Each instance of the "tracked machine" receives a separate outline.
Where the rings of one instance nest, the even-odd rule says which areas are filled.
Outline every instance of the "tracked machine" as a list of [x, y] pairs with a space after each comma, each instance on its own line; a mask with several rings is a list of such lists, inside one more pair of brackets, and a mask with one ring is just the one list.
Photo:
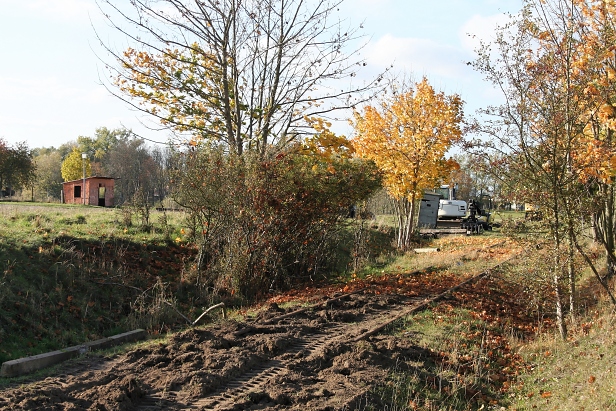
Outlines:
[[[456, 192], [457, 186], [442, 185], [439, 189], [432, 193], [425, 193], [420, 206], [419, 228], [422, 236], [429, 237], [436, 237], [441, 234], [464, 234], [468, 235], [481, 233], [487, 230], [491, 230], [490, 217], [490, 213], [483, 209], [481, 202], [475, 200], [465, 201], [456, 199]], [[433, 212], [438, 199], [438, 209], [437, 213]]]

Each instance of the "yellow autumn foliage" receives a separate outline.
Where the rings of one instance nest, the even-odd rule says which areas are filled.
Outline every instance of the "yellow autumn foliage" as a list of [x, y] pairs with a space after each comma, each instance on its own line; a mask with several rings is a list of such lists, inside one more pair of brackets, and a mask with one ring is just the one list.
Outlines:
[[[142, 109], [157, 117], [162, 124], [181, 132], [191, 132], [198, 140], [222, 133], [226, 126], [217, 114], [220, 107], [220, 100], [216, 90], [221, 82], [222, 75], [215, 57], [194, 42], [188, 52], [175, 49], [164, 49], [158, 55], [129, 48], [123, 54], [123, 66], [126, 70], [126, 74], [117, 76], [115, 82], [121, 91], [137, 99]], [[233, 109], [238, 103], [232, 99], [229, 103]], [[231, 90], [232, 84], [226, 85]], [[182, 90], [181, 94], [175, 90]]]
[[462, 136], [461, 123], [463, 119], [463, 102], [458, 95], [446, 95], [433, 89], [425, 77], [423, 80], [403, 92], [384, 98], [378, 107], [368, 106], [361, 112], [354, 112], [354, 123], [356, 134], [353, 145], [358, 156], [373, 160], [382, 173], [385, 186], [391, 195], [398, 199], [405, 198], [412, 201], [420, 197], [424, 190], [439, 185], [441, 179], [447, 176], [454, 164], [445, 159], [445, 155], [452, 145], [460, 140]]
[[[83, 178], [83, 163], [82, 154], [77, 147], [73, 149], [73, 150], [66, 158], [62, 163], [61, 168], [61, 174], [64, 181], [70, 181], [77, 180]], [[86, 158], [85, 160], [86, 170], [85, 168], [86, 177], [91, 177], [91, 166], [89, 158]]]
[[321, 160], [329, 162], [341, 159], [348, 159], [352, 157], [355, 151], [351, 141], [345, 136], [341, 135], [337, 135], [330, 130], [331, 123], [320, 117], [306, 117], [305, 120], [315, 131], [313, 135], [304, 139], [302, 146], [302, 152], [306, 154], [319, 156]]

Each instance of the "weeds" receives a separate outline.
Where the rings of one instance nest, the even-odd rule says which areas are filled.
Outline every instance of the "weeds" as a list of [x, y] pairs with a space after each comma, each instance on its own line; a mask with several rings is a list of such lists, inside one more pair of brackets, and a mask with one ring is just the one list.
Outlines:
[[[0, 279], [0, 362], [80, 343], [119, 331], [126, 331], [131, 325], [127, 319], [137, 295], [137, 289], [145, 289], [156, 283], [158, 276], [168, 283], [178, 284], [182, 261], [176, 254], [190, 255], [190, 250], [167, 246], [168, 240], [164, 234], [149, 234], [145, 238], [141, 232], [128, 230], [114, 219], [114, 212], [106, 209], [69, 206], [0, 204], [0, 211]], [[159, 231], [171, 234], [181, 229], [181, 216], [173, 215]], [[165, 320], [165, 328], [173, 324]], [[191, 298], [185, 292], [181, 298]]]
[[616, 316], [609, 306], [600, 305], [594, 308], [574, 324], [569, 324], [570, 336], [568, 341], [564, 341], [552, 333], [545, 333], [535, 340], [520, 346], [519, 350], [529, 365], [529, 372], [520, 376], [510, 394], [512, 410], [543, 409], [551, 409], [556, 408], [563, 411], [569, 411], [586, 409], [593, 410], [609, 410], [616, 409], [616, 389], [613, 384], [614, 378], [613, 366], [616, 361], [616, 355], [612, 348], [616, 342], [616, 335], [613, 330], [616, 323]]
[[131, 311], [128, 317], [128, 323], [130, 328], [143, 328], [151, 330], [155, 330], [157, 334], [161, 333], [165, 328], [165, 324], [172, 324], [176, 322], [178, 318], [178, 314], [170, 307], [178, 303], [170, 290], [170, 284], [164, 282], [159, 278], [154, 285], [140, 294], [131, 304]]

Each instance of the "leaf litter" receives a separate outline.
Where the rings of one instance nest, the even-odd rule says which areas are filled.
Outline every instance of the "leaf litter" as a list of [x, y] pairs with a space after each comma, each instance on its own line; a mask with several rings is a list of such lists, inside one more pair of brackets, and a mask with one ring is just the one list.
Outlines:
[[[320, 348], [309, 352], [292, 348], [307, 334], [327, 334], [334, 323], [360, 327], [368, 309], [398, 308], [443, 291], [460, 282], [465, 277], [445, 270], [437, 271], [425, 270], [409, 273], [396, 273], [359, 279], [347, 283], [306, 287], [273, 297], [262, 306], [256, 318], [223, 321], [173, 334], [167, 339], [140, 345], [124, 353], [107, 356], [93, 353], [59, 367], [48, 377], [5, 388], [0, 392], [0, 409], [51, 410], [141, 410], [154, 397], [160, 399], [160, 409], [199, 409], [199, 400], [215, 394], [263, 363], [275, 359], [285, 363], [285, 369], [248, 394], [234, 400], [233, 410], [282, 409], [337, 410], [365, 409], [367, 403], [376, 409], [385, 406], [384, 399], [376, 394], [374, 388], [384, 383], [393, 370], [412, 373], [429, 381], [435, 377], [421, 366], [428, 361], [446, 364], [454, 361], [451, 354], [420, 345], [417, 335], [412, 332], [386, 333], [355, 342], [350, 339], [333, 339]], [[491, 392], [505, 392], [519, 373], [528, 368], [512, 349], [506, 334], [513, 329], [523, 338], [533, 336], [538, 325], [519, 295], [522, 288], [493, 275], [477, 283], [460, 288], [445, 301], [433, 308], [434, 316], [451, 317], [455, 308], [464, 308], [489, 327], [489, 335], [465, 335], [470, 340], [484, 340], [487, 361], [497, 370], [488, 381], [494, 386]], [[459, 243], [454, 240], [442, 247], [456, 253], [473, 248], [494, 247], [483, 253], [492, 262], [504, 261], [520, 251], [510, 244], [500, 246], [492, 239], [477, 240], [460, 237]], [[296, 308], [281, 308], [281, 304], [292, 301], [314, 304], [319, 307], [268, 325], [267, 320]], [[318, 305], [329, 297], [360, 290], [365, 290], [324, 307]], [[478, 395], [468, 401], [494, 400], [488, 396]], [[474, 372], [460, 367], [461, 374]], [[474, 388], [469, 386], [468, 393], [475, 393]], [[405, 326], [412, 330], [412, 323]]]

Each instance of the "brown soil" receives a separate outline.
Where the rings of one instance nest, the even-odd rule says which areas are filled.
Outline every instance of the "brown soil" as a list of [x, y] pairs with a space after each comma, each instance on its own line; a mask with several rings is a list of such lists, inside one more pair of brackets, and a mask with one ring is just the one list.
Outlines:
[[[368, 340], [351, 341], [352, 337], [366, 330], [383, 318], [389, 310], [400, 310], [406, 308], [404, 298], [358, 293], [279, 321], [270, 320], [286, 312], [272, 302], [255, 320], [248, 323], [227, 321], [205, 328], [190, 329], [174, 335], [166, 343], [153, 343], [112, 358], [91, 355], [63, 367], [57, 375], [28, 385], [6, 390], [0, 395], [0, 409], [53, 410], [112, 410], [215, 409], [252, 410], [263, 409], [294, 409], [323, 410], [354, 409], [367, 400], [368, 390], [378, 381], [383, 381], [389, 370], [416, 364], [432, 354], [414, 345], [412, 339], [378, 335]], [[221, 397], [226, 391], [229, 398]], [[378, 399], [370, 398], [373, 405]], [[220, 398], [216, 405], [213, 398]]]
[[[52, 377], [0, 391], [0, 410], [169, 410], [192, 409], [237, 410], [351, 410], [364, 409], [367, 403], [375, 409], [383, 409], [379, 398], [370, 393], [371, 388], [382, 382], [393, 369], [409, 370], [423, 378], [432, 378], [420, 367], [425, 361], [434, 360], [437, 354], [418, 346], [412, 334], [402, 336], [376, 335], [355, 341], [356, 337], [392, 316], [405, 310], [430, 295], [434, 295], [459, 282], [460, 278], [437, 276], [433, 273], [416, 273], [389, 277], [387, 284], [378, 284], [377, 280], [364, 290], [356, 290], [367, 285], [357, 282], [338, 293], [357, 291], [325, 304], [325, 296], [310, 309], [282, 319], [277, 318], [298, 308], [281, 309], [274, 301], [262, 309], [256, 318], [244, 321], [226, 321], [177, 333], [164, 342], [150, 342], [126, 353], [108, 357], [92, 354], [60, 367]], [[334, 291], [330, 288], [324, 292], [332, 297]]]

